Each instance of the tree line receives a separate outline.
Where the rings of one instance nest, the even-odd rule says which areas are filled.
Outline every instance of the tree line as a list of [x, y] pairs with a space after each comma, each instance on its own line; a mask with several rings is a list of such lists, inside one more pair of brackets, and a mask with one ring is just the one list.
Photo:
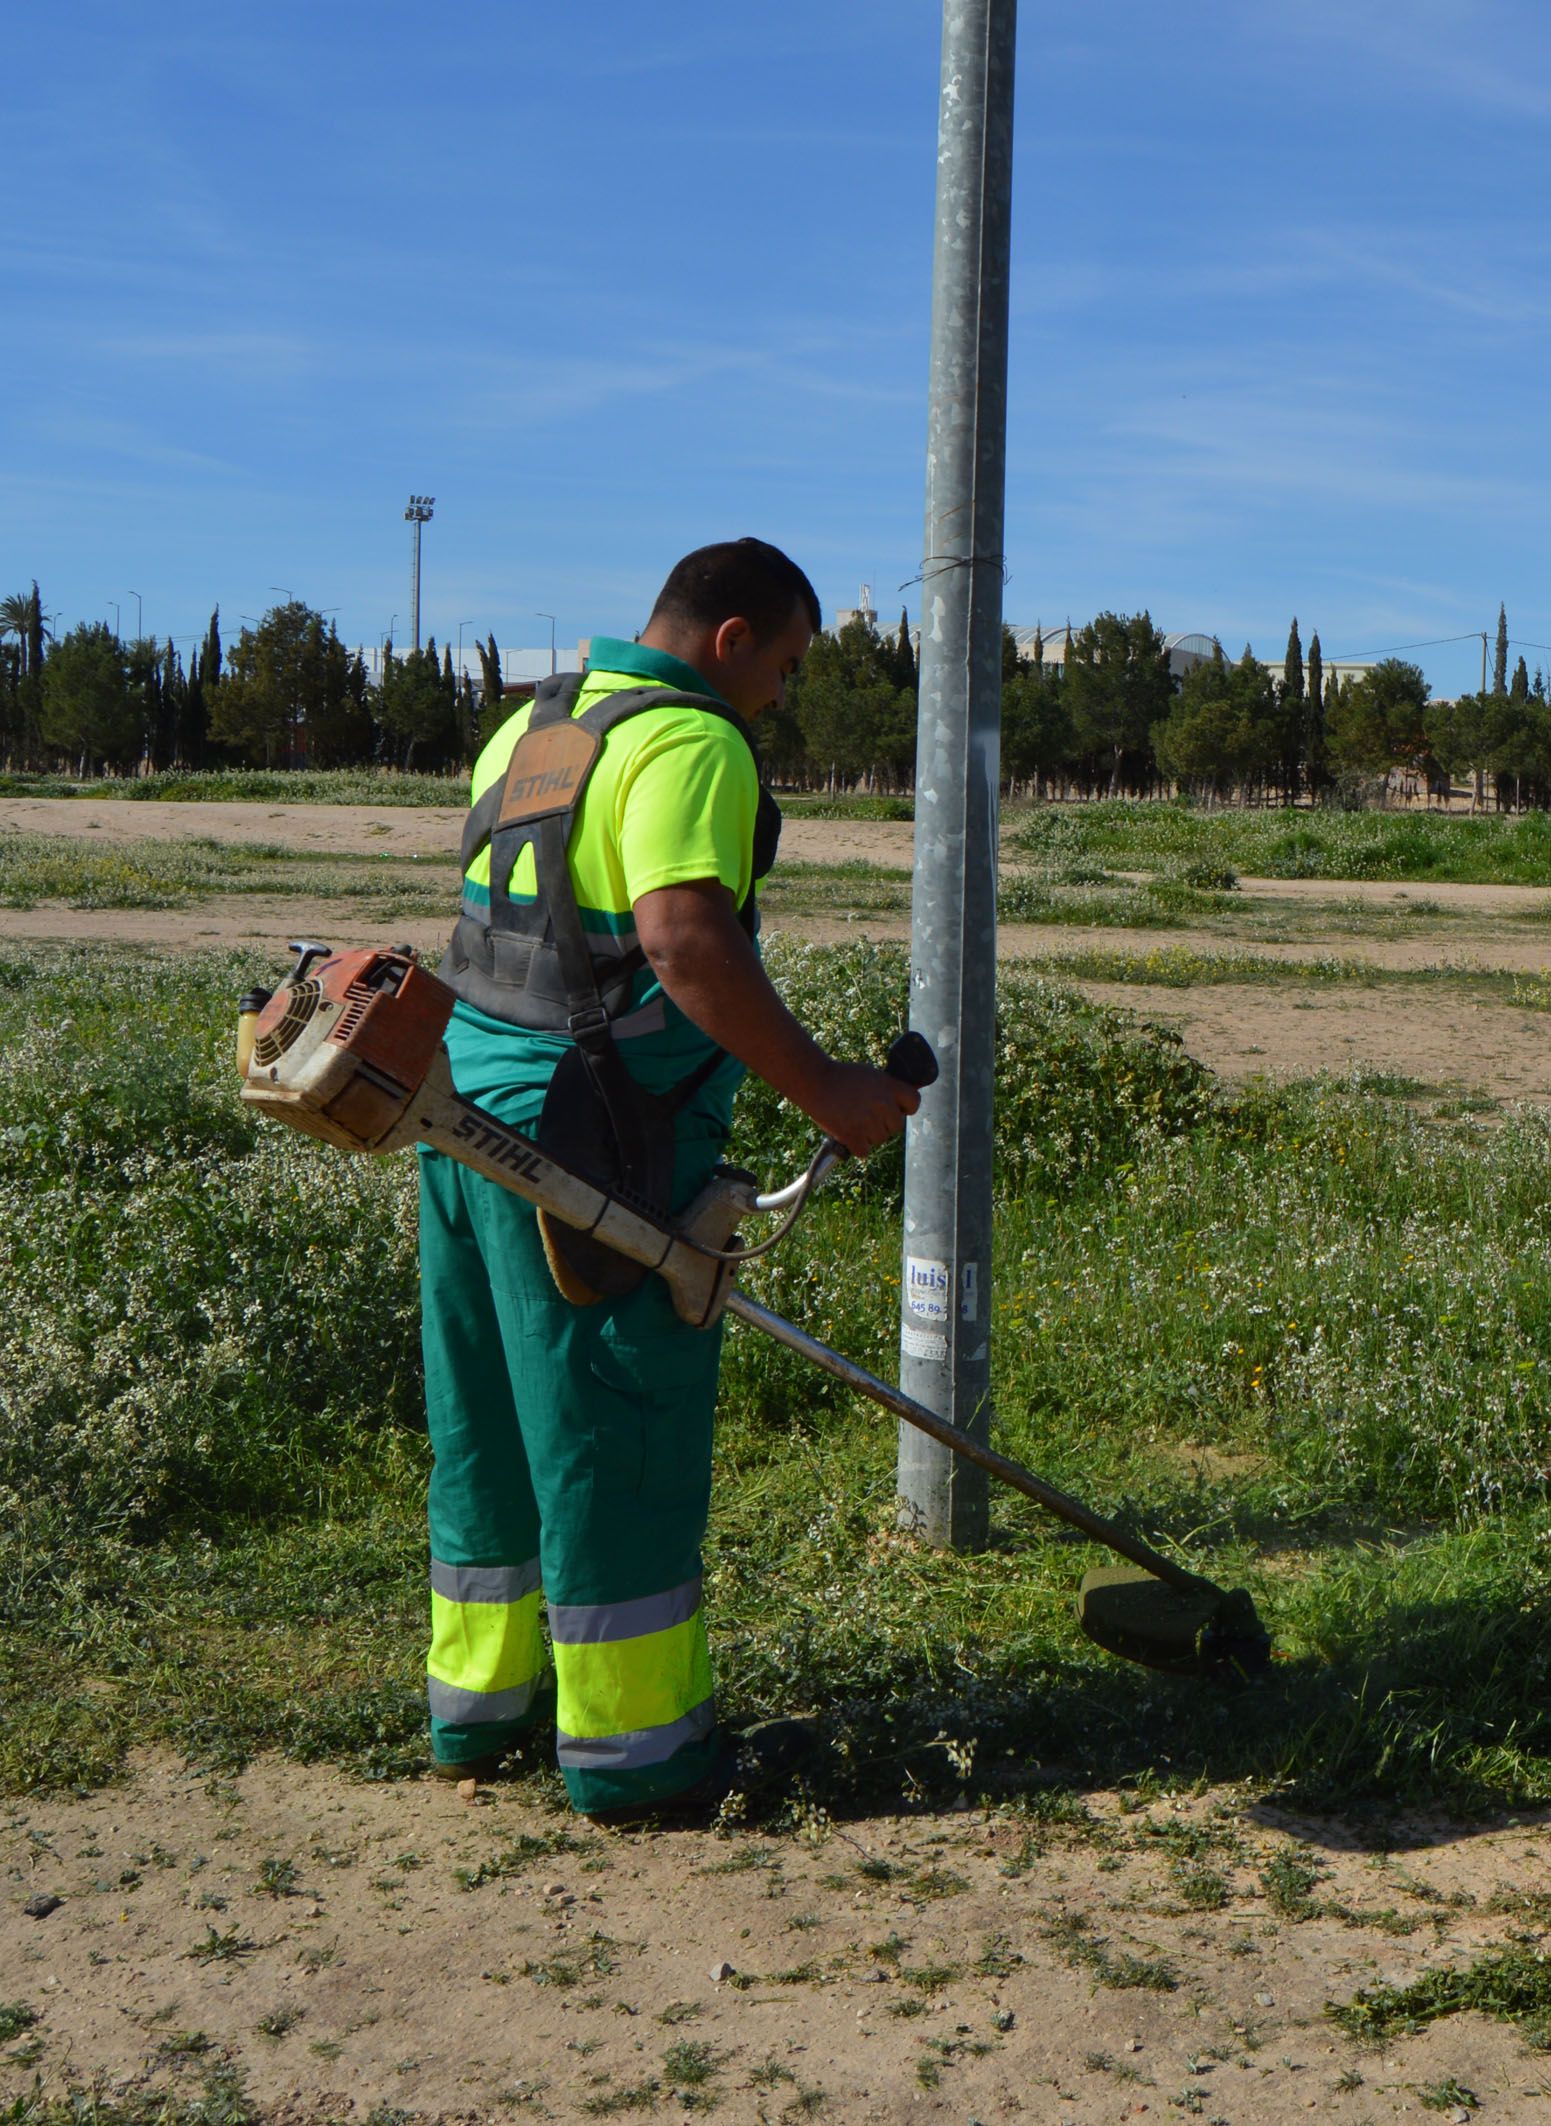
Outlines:
[[[1150, 614], [1103, 613], [1067, 637], [1062, 658], [1047, 658], [1038, 632], [1028, 656], [1004, 629], [1001, 695], [1002, 781], [1012, 794], [1049, 797], [1186, 793], [1209, 802], [1368, 801], [1400, 779], [1410, 788], [1442, 793], [1464, 775], [1501, 807], [1551, 807], [1551, 701], [1545, 676], [1520, 660], [1509, 674], [1506, 612], [1500, 610], [1492, 686], [1454, 701], [1432, 701], [1420, 667], [1392, 657], [1343, 678], [1326, 673], [1317, 632], [1305, 652], [1295, 617], [1280, 676], [1246, 650], [1233, 661], [1214, 640], [1211, 654], [1178, 679]], [[82, 775], [184, 766], [336, 767], [369, 764], [448, 771], [467, 766], [507, 712], [495, 635], [477, 645], [482, 681], [454, 672], [451, 650], [387, 651], [377, 674], [342, 644], [332, 623], [297, 599], [280, 604], [224, 645], [218, 608], [187, 663], [172, 642], [124, 641], [103, 623], [84, 623], [52, 640], [37, 587], [0, 601], [0, 760], [15, 769], [65, 766]], [[760, 720], [761, 747], [775, 780], [805, 789], [907, 791], [914, 783], [919, 665], [906, 613], [894, 632], [859, 617], [816, 639], [783, 707]]]
[[[1474, 776], [1478, 800], [1490, 785], [1499, 807], [1551, 806], [1551, 703], [1544, 673], [1529, 674], [1522, 656], [1509, 676], [1506, 613], [1500, 608], [1496, 664], [1491, 687], [1452, 701], [1432, 701], [1422, 668], [1395, 656], [1356, 672], [1327, 673], [1317, 631], [1305, 649], [1295, 616], [1279, 675], [1246, 649], [1233, 661], [1215, 639], [1210, 654], [1179, 677], [1172, 672], [1165, 639], [1147, 614], [1102, 613], [1067, 637], [1062, 658], [1047, 658], [1038, 630], [1028, 656], [1004, 629], [1001, 700], [1001, 771], [1008, 793], [1040, 797], [1157, 796], [1183, 792], [1206, 802], [1376, 802], [1395, 786], [1444, 796], [1458, 777]], [[905, 614], [896, 636], [858, 618], [816, 639], [782, 709], [761, 720], [762, 743], [777, 778], [808, 788], [902, 790], [913, 786], [918, 673]]]
[[[233, 765], [328, 768], [374, 763], [435, 771], [467, 766], [499, 718], [499, 654], [493, 637], [479, 650], [487, 684], [482, 690], [454, 672], [450, 649], [439, 653], [435, 641], [398, 657], [388, 645], [380, 673], [369, 672], [359, 652], [347, 651], [332, 623], [297, 599], [277, 606], [225, 645], [217, 608], [203, 638], [186, 662], [174, 643], [145, 638], [125, 642], [105, 623], [85, 622], [52, 640], [36, 582], [30, 591], [0, 600], [0, 762], [22, 769], [64, 766], [80, 775]], [[495, 712], [483, 714], [493, 673]]]

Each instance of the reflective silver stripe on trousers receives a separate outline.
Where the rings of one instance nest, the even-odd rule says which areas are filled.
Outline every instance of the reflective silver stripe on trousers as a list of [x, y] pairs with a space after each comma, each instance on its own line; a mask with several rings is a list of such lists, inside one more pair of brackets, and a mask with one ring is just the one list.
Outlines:
[[552, 1640], [558, 1644], [599, 1644], [635, 1638], [686, 1622], [699, 1610], [701, 1598], [700, 1576], [666, 1592], [614, 1604], [592, 1605], [547, 1605]]
[[433, 1592], [448, 1600], [468, 1604], [512, 1604], [537, 1591], [541, 1584], [539, 1561], [535, 1558], [515, 1566], [483, 1566], [453, 1565], [432, 1557], [430, 1567], [430, 1581]]
[[716, 1726], [714, 1698], [708, 1698], [686, 1715], [663, 1726], [598, 1738], [581, 1738], [557, 1732], [557, 1761], [560, 1767], [593, 1771], [627, 1770], [665, 1762], [685, 1746], [705, 1739]]
[[464, 1725], [507, 1722], [520, 1718], [530, 1709], [538, 1687], [538, 1678], [508, 1689], [485, 1693], [452, 1686], [428, 1675], [427, 1690], [430, 1714], [434, 1718], [451, 1724]]

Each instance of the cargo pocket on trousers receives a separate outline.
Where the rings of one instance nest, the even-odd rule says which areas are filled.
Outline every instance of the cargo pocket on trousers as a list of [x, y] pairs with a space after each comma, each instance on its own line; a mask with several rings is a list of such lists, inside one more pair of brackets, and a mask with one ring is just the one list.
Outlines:
[[664, 1291], [662, 1308], [638, 1304], [658, 1296], [643, 1289], [601, 1326], [591, 1354], [591, 1371], [606, 1395], [596, 1414], [594, 1454], [614, 1464], [610, 1488], [629, 1493], [648, 1509], [703, 1516], [707, 1503], [721, 1330], [693, 1331], [673, 1317]]

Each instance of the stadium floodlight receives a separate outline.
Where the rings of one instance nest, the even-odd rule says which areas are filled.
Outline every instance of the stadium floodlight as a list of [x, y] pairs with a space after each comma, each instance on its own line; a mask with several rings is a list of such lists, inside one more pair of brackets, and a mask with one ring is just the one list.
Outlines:
[[418, 652], [421, 646], [420, 603], [421, 527], [432, 519], [435, 498], [428, 495], [411, 494], [403, 516], [412, 525], [412, 554], [411, 607], [413, 626], [413, 649]]

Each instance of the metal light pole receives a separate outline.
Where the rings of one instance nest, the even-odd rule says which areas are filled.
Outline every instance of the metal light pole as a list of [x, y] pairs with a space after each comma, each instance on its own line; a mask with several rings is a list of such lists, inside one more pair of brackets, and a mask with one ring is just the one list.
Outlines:
[[[926, 1094], [907, 1139], [901, 1347], [904, 1392], [982, 1442], [989, 1436], [995, 961], [1010, 209], [1016, 0], [944, 0], [927, 449], [910, 1017], [938, 1051], [942, 1077]], [[980, 1548], [989, 1526], [985, 1475], [908, 1426], [901, 1426], [898, 1478], [902, 1521], [939, 1545]]]
[[463, 676], [463, 663], [462, 659], [463, 643], [463, 631], [466, 625], [473, 624], [472, 620], [458, 620], [458, 644], [457, 648], [458, 664], [458, 674], [460, 683]]
[[550, 642], [551, 676], [555, 675], [557, 667], [556, 658], [555, 615], [546, 613], [535, 613], [534, 617], [539, 617], [548, 619], [550, 623]]
[[294, 594], [286, 587], [271, 584], [269, 588], [273, 591], [277, 592], [289, 603], [294, 602]]
[[421, 532], [422, 524], [432, 520], [434, 497], [411, 494], [404, 516], [412, 525], [412, 553], [411, 606], [413, 626], [413, 649], [418, 652], [421, 646], [420, 601]]

